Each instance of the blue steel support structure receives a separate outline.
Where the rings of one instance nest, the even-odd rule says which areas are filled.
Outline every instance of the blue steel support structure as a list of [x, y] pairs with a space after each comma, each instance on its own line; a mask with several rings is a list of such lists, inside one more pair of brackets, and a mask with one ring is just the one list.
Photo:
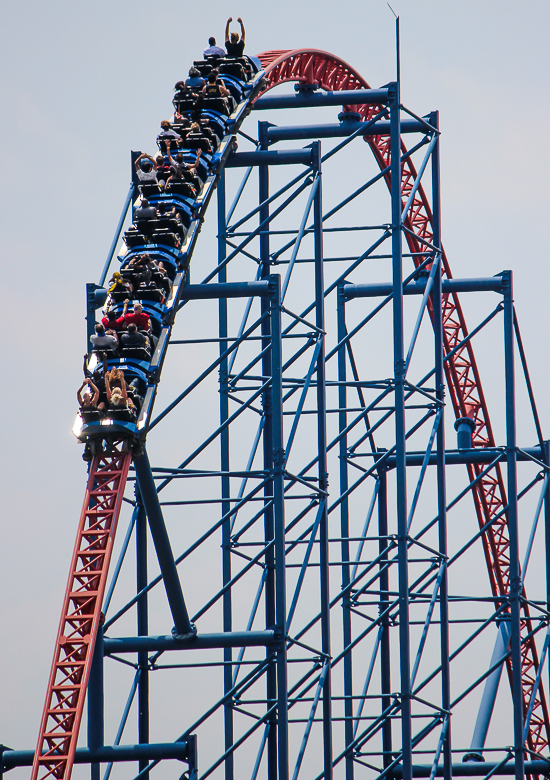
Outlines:
[[[185, 388], [167, 401], [149, 427], [149, 453], [158, 432], [180, 413], [195, 424], [184, 428], [181, 463], [151, 467], [148, 452], [134, 459], [134, 512], [106, 602], [105, 636], [98, 637], [89, 688], [88, 748], [77, 752], [76, 762], [90, 762], [92, 780], [100, 780], [100, 763], [108, 763], [107, 780], [119, 761], [137, 760], [137, 778], [152, 777], [159, 762], [170, 757], [186, 761], [190, 780], [196, 777], [197, 745], [201, 746], [201, 778], [289, 780], [369, 777], [392, 778], [513, 775], [518, 779], [545, 771], [543, 756], [526, 754], [522, 669], [521, 605], [529, 555], [520, 569], [520, 500], [543, 480], [543, 489], [528, 548], [532, 549], [544, 500], [547, 572], [550, 565], [550, 512], [548, 455], [530, 388], [537, 446], [517, 447], [514, 350], [519, 349], [526, 382], [531, 387], [513, 305], [511, 272], [479, 279], [448, 279], [442, 264], [438, 113], [425, 120], [404, 111], [396, 83], [363, 98], [381, 101], [378, 119], [281, 128], [261, 121], [253, 148], [232, 153], [217, 180], [217, 255], [193, 266], [193, 282], [182, 289], [180, 304], [192, 325], [168, 335], [170, 351], [204, 350], [197, 362], [186, 361]], [[456, 293], [500, 300], [465, 337], [469, 343], [502, 314], [504, 322], [505, 445], [485, 448], [447, 447], [446, 435], [453, 427], [446, 401], [450, 357], [465, 346], [445, 343], [445, 302]], [[484, 581], [474, 594], [465, 582], [463, 560], [479, 568], [487, 528], [479, 528], [468, 502], [478, 483], [465, 478], [464, 464], [488, 470], [506, 462], [511, 584], [505, 598], [495, 599]], [[378, 133], [387, 138], [392, 155], [387, 170], [365, 173], [365, 184], [341, 197], [320, 182], [333, 161], [359, 147]], [[152, 688], [157, 677], [176, 667], [185, 678], [186, 710], [170, 744], [149, 742], [154, 718]], [[104, 746], [104, 664], [121, 662], [135, 672], [113, 747]], [[431, 239], [406, 247], [407, 214], [422, 177], [430, 179]], [[500, 672], [511, 658], [512, 705], [505, 738], [498, 743], [490, 724]], [[373, 187], [386, 187], [387, 217], [371, 224], [337, 220]], [[133, 532], [136, 536], [136, 595], [115, 611], [110, 600]], [[261, 97], [257, 109], [342, 105], [346, 96], [334, 93], [305, 96]], [[150, 637], [150, 594], [159, 584], [165, 588], [174, 631]], [[485, 761], [467, 761], [463, 732], [473, 724], [478, 692], [487, 683], [480, 716]], [[549, 621], [550, 589], [548, 573], [543, 598], [534, 598], [531, 632], [539, 643]], [[503, 658], [484, 657], [502, 620], [510, 627], [511, 643]], [[137, 636], [116, 637], [117, 620], [136, 608]], [[120, 745], [137, 695], [137, 745]], [[419, 156], [417, 180], [403, 188], [403, 160]], [[174, 517], [185, 521], [185, 542], [172, 543], [167, 530]], [[161, 571], [152, 578], [147, 559], [148, 527]], [[4, 768], [27, 764], [25, 751], [4, 751]], [[305, 149], [272, 149], [278, 141], [314, 139]], [[200, 306], [213, 298], [218, 321], [201, 321]], [[451, 467], [464, 476], [450, 499], [446, 475]], [[458, 505], [465, 538], [447, 533]], [[410, 153], [402, 148], [402, 133], [422, 135]], [[463, 702], [470, 704], [469, 722], [457, 730], [452, 722], [463, 716]], [[89, 289], [89, 329], [98, 298], [96, 287]], [[203, 399], [213, 387], [218, 394], [215, 415]], [[199, 702], [190, 694], [195, 674], [202, 688]], [[234, 198], [227, 198], [236, 179], [245, 173]], [[189, 571], [205, 572], [196, 588]], [[467, 622], [458, 610], [465, 604], [472, 614]], [[118, 231], [133, 199], [131, 188]], [[467, 626], [458, 640], [452, 628]], [[219, 674], [217, 693], [209, 675]], [[327, 152], [318, 139], [335, 143]], [[521, 489], [519, 474], [530, 472]], [[253, 206], [246, 195], [255, 186]]]
[[[270, 276], [269, 239], [268, 227], [269, 215], [269, 169], [267, 165], [260, 165], [258, 169], [259, 191], [259, 248], [260, 278], [264, 280]], [[273, 474], [273, 464], [272, 388], [267, 386], [262, 397], [264, 420], [263, 443], [263, 467], [266, 474]], [[266, 553], [265, 610], [265, 628], [276, 626], [275, 569], [275, 552], [272, 545]], [[276, 780], [278, 776], [277, 723], [276, 712], [273, 708], [269, 715], [267, 726], [267, 772], [268, 780]], [[266, 316], [269, 310], [269, 302], [262, 297], [261, 304], [262, 325], [262, 376], [271, 375], [271, 359], [268, 353], [271, 336], [271, 323]], [[265, 502], [264, 525], [264, 536], [266, 545], [271, 543], [274, 537], [274, 508], [272, 503], [273, 489], [273, 481], [267, 481], [264, 490]], [[277, 669], [274, 652], [268, 650], [267, 655], [269, 662], [266, 677], [266, 696], [269, 704], [274, 704], [277, 698]], [[268, 152], [265, 136], [267, 128], [266, 123], [258, 123], [258, 144], [260, 152]]]
[[[230, 504], [228, 500], [230, 493], [230, 481], [227, 475], [230, 471], [229, 448], [229, 427], [224, 427], [220, 435], [220, 461], [222, 504], [222, 514], [227, 517], [222, 529], [223, 569], [223, 580], [224, 588], [231, 580], [231, 533]], [[229, 417], [228, 378], [228, 359], [226, 355], [228, 343], [227, 299], [220, 297], [219, 302], [219, 321], [220, 357], [222, 361], [220, 365], [220, 426], [225, 426]], [[226, 257], [225, 214], [226, 210], [225, 195], [225, 174], [222, 172], [217, 190], [218, 222], [218, 264], [220, 268], [218, 280], [221, 285], [227, 282], [227, 270], [224, 262]], [[233, 700], [229, 697], [224, 706], [225, 734], [225, 750], [227, 754], [225, 761], [226, 779], [233, 780], [234, 774], [234, 757], [230, 749], [233, 743]], [[232, 688], [232, 648], [228, 647], [224, 649], [224, 696], [229, 696]], [[223, 632], [232, 631], [232, 590], [228, 587], [223, 596]]]
[[[331, 654], [330, 625], [329, 552], [328, 499], [328, 471], [327, 454], [325, 365], [326, 361], [325, 338], [325, 291], [323, 257], [322, 207], [321, 150], [320, 141], [313, 145], [314, 159], [312, 169], [317, 180], [313, 206], [315, 284], [315, 323], [319, 333], [319, 346], [316, 369], [317, 391], [317, 413], [318, 485], [320, 497], [319, 537], [320, 601], [322, 630], [321, 647], [323, 654], [327, 659]], [[331, 693], [331, 671], [329, 666], [324, 677], [323, 688], [323, 716], [324, 776], [327, 780], [332, 779], [332, 716]]]
[[399, 85], [397, 83], [390, 109], [391, 179], [392, 245], [394, 379], [396, 482], [398, 553], [399, 627], [401, 731], [402, 743], [403, 780], [412, 780], [412, 753], [410, 683], [409, 592], [407, 512], [405, 413], [405, 397], [404, 386], [406, 371], [404, 350], [402, 240], [401, 146]]
[[523, 697], [522, 693], [520, 611], [521, 586], [519, 556], [519, 537], [517, 487], [516, 436], [515, 363], [513, 294], [512, 271], [502, 273], [504, 285], [504, 339], [505, 361], [506, 433], [508, 501], [508, 520], [510, 543], [510, 614], [512, 677], [513, 719], [515, 774], [516, 780], [521, 780], [524, 776]]
[[[103, 637], [100, 629], [96, 642], [88, 690], [88, 748], [92, 751], [102, 748], [104, 744], [104, 686]], [[100, 763], [91, 763], [91, 780], [100, 780]]]
[[[434, 261], [437, 265], [433, 283], [434, 341], [434, 357], [436, 398], [440, 405], [440, 416], [436, 435], [437, 471], [438, 549], [443, 569], [439, 592], [441, 683], [441, 703], [443, 712], [450, 712], [451, 697], [450, 686], [448, 589], [447, 554], [447, 500], [445, 470], [445, 392], [442, 281], [441, 201], [440, 182], [439, 137], [436, 137], [431, 159], [432, 171], [432, 200]], [[445, 780], [452, 780], [452, 766], [450, 716], [444, 716], [442, 727], [442, 738], [443, 766]], [[430, 123], [439, 131], [439, 113], [434, 111]]]
[[[136, 525], [136, 584], [137, 592], [142, 594], [137, 600], [137, 636], [148, 636], [149, 632], [148, 623], [148, 595], [146, 591], [148, 580], [147, 549], [147, 518], [140, 492], [136, 485], [135, 495], [137, 508]], [[149, 744], [149, 673], [147, 653], [142, 650], [138, 654], [138, 735], [139, 744]], [[139, 764], [140, 772], [146, 769], [147, 761], [142, 760]]]

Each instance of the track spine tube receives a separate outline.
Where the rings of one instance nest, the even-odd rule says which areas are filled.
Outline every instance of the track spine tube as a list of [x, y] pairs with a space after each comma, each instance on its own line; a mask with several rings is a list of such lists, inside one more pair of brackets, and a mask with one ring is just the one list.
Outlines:
[[[259, 236], [261, 271], [261, 280], [268, 280], [270, 273], [270, 243], [268, 230], [269, 210], [269, 168], [266, 164], [258, 167], [259, 187], [259, 224], [267, 226]], [[263, 466], [266, 473], [273, 474], [272, 416], [272, 386], [267, 386], [263, 394], [262, 399], [264, 419], [263, 444]], [[266, 629], [271, 629], [276, 626], [275, 603], [275, 552], [272, 545], [266, 553], [265, 611]], [[274, 711], [267, 723], [267, 780], [278, 780], [277, 763], [277, 715]], [[274, 515], [272, 503], [273, 489], [273, 482], [270, 478], [264, 489], [265, 502], [264, 531], [266, 546], [274, 537]], [[277, 679], [276, 654], [268, 648], [267, 655], [271, 660], [266, 673], [266, 695], [268, 710], [277, 700]], [[262, 362], [262, 376], [271, 376], [271, 356], [268, 351], [271, 341], [271, 326], [270, 319], [267, 315], [262, 321], [261, 329], [263, 357]], [[269, 147], [266, 139], [268, 123], [258, 122], [259, 149], [265, 151]], [[270, 302], [263, 296], [260, 303], [262, 316], [270, 314]]]
[[[441, 415], [436, 436], [438, 523], [439, 549], [445, 569], [442, 576], [439, 596], [441, 664], [442, 675], [441, 682], [442, 709], [449, 712], [451, 703], [450, 688], [448, 587], [447, 556], [447, 535], [445, 455], [445, 405], [444, 340], [442, 291], [442, 258], [439, 139], [437, 137], [431, 156], [432, 174], [433, 244], [439, 252], [435, 259], [438, 264], [434, 279], [432, 296], [434, 317], [435, 377], [436, 397], [441, 403]], [[445, 780], [452, 780], [451, 727], [449, 714], [443, 746], [443, 767]], [[435, 111], [430, 117], [437, 131], [439, 128], [439, 112]]]
[[[321, 157], [321, 143], [317, 141], [312, 144], [313, 157], [312, 169], [318, 180], [313, 205], [315, 279], [315, 321], [321, 343], [316, 365], [317, 393], [318, 483], [319, 490], [328, 494], [328, 483], [326, 413], [325, 352], [325, 335], [323, 243], [322, 184]], [[321, 515], [319, 527], [320, 582], [321, 622], [321, 646], [326, 659], [331, 657], [330, 624], [329, 559], [327, 499], [325, 495], [320, 506]], [[323, 715], [324, 780], [332, 780], [332, 727], [331, 704], [331, 670], [329, 661], [323, 685], [322, 709]]]
[[[230, 478], [224, 475], [230, 470], [229, 439], [229, 429], [227, 425], [220, 433], [220, 470], [224, 474], [221, 478], [222, 515], [228, 516], [222, 527], [222, 571], [223, 587], [231, 581], [231, 519], [229, 515], [231, 507], [229, 500], [230, 494]], [[217, 188], [218, 250], [218, 265], [222, 266], [226, 257], [226, 217], [225, 172], [221, 171]], [[234, 740], [233, 703], [232, 699], [227, 699], [224, 704], [224, 731], [226, 756], [225, 761], [225, 780], [234, 780], [234, 753], [231, 749]], [[226, 356], [221, 362], [219, 372], [220, 396], [220, 427], [225, 424], [229, 416], [228, 381], [228, 360]], [[218, 301], [219, 317], [219, 355], [223, 355], [228, 348], [227, 298], [221, 296]], [[224, 667], [224, 697], [233, 688], [232, 648], [227, 647], [223, 649]], [[223, 622], [223, 632], [232, 631], [232, 592], [229, 586], [222, 596]], [[218, 283], [227, 283], [227, 268], [224, 264], [218, 275]]]
[[515, 774], [516, 780], [522, 780], [524, 776], [523, 727], [524, 709], [522, 682], [521, 632], [520, 611], [521, 584], [519, 562], [519, 539], [517, 489], [515, 393], [513, 301], [513, 292], [512, 271], [503, 272], [504, 288], [504, 330], [506, 409], [506, 444], [507, 458], [508, 520], [510, 551], [510, 568], [509, 591], [510, 610], [512, 678]]
[[400, 686], [402, 742], [403, 780], [412, 780], [412, 743], [410, 681], [410, 650], [408, 588], [408, 550], [407, 517], [405, 414], [404, 387], [405, 373], [403, 326], [403, 307], [402, 234], [401, 153], [399, 84], [394, 84], [390, 106], [391, 138], [391, 187], [393, 308], [394, 360], [394, 379], [397, 503], [399, 619], [400, 651]]
[[[341, 577], [342, 590], [344, 594], [342, 601], [343, 647], [350, 647], [352, 635], [351, 628], [351, 601], [349, 589], [350, 579], [349, 504], [347, 493], [349, 485], [348, 464], [347, 460], [348, 438], [346, 430], [347, 425], [346, 346], [343, 341], [346, 336], [344, 281], [338, 285], [337, 296], [337, 340], [339, 345], [338, 352], [338, 373], [339, 437], [339, 494], [345, 496], [340, 505], [341, 554], [342, 558]], [[343, 658], [345, 730], [345, 746], [347, 751], [353, 741], [353, 682], [352, 649], [350, 649]], [[354, 772], [353, 754], [347, 753], [345, 759], [345, 780], [353, 780]]]

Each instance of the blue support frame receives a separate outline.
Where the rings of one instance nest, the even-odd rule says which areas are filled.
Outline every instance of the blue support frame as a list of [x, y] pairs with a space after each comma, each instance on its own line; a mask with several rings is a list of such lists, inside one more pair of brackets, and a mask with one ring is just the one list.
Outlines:
[[504, 286], [504, 340], [505, 362], [506, 418], [507, 481], [508, 489], [508, 524], [510, 544], [510, 619], [511, 641], [513, 716], [515, 776], [517, 780], [524, 778], [524, 741], [522, 671], [520, 613], [521, 585], [519, 555], [519, 540], [517, 486], [515, 383], [513, 287], [511, 271], [505, 271], [502, 275]]
[[[138, 637], [149, 635], [148, 619], [148, 595], [146, 591], [148, 582], [147, 545], [147, 517], [139, 489], [136, 484], [135, 496], [137, 509], [136, 524], [136, 592], [141, 594], [137, 602], [137, 633]], [[147, 651], [143, 650], [138, 653], [138, 743], [143, 744], [149, 744], [149, 664]], [[140, 772], [146, 769], [148, 761], [142, 760], [139, 764]], [[105, 653], [105, 646], [103, 642], [103, 650]]]
[[[202, 752], [201, 778], [221, 772], [226, 780], [244, 777], [240, 754], [246, 752], [249, 777], [279, 780], [362, 776], [366, 767], [380, 778], [477, 776], [541, 774], [547, 765], [525, 754], [521, 655], [522, 651], [519, 501], [545, 476], [538, 512], [544, 499], [547, 577], [544, 604], [536, 602], [531, 632], [540, 644], [550, 611], [550, 460], [538, 417], [513, 303], [511, 273], [470, 279], [448, 278], [442, 262], [438, 112], [419, 118], [401, 106], [398, 83], [382, 89], [354, 91], [353, 97], [384, 106], [370, 121], [280, 127], [261, 121], [252, 149], [228, 153], [226, 169], [212, 175], [217, 182], [217, 254], [195, 283], [182, 286], [179, 309], [213, 299], [218, 315], [210, 333], [166, 334], [170, 351], [200, 344], [216, 356], [151, 422], [148, 433], [156, 436], [171, 414], [218, 374], [219, 418], [206, 415], [204, 438], [174, 466], [150, 467], [147, 454], [135, 459], [135, 510], [104, 609], [109, 608], [133, 528], [136, 534], [136, 595], [105, 622], [106, 637], [99, 638], [90, 681], [88, 748], [76, 760], [91, 762], [92, 780], [99, 780], [100, 761], [138, 760], [140, 777], [152, 776], [158, 762], [170, 757], [188, 761], [190, 778], [197, 769], [197, 744], [205, 730], [216, 749]], [[505, 509], [510, 537], [510, 593], [500, 601], [484, 592], [478, 599], [458, 593], [452, 575], [467, 554], [481, 545], [489, 527], [471, 530], [458, 550], [447, 533], [452, 511], [476, 491], [481, 475], [448, 498], [447, 470], [475, 464], [487, 472], [506, 462], [508, 503]], [[449, 360], [503, 314], [506, 446], [478, 448], [447, 446], [448, 408], [445, 386]], [[219, 668], [224, 689], [170, 746], [150, 744], [151, 688], [158, 671], [173, 667], [187, 671]], [[377, 135], [389, 138], [390, 163], [350, 193], [342, 194], [324, 211], [322, 176], [341, 151]], [[445, 296], [472, 293], [501, 295], [500, 303], [449, 352], [443, 324]], [[129, 663], [135, 673], [113, 748], [103, 746], [103, 661]], [[461, 702], [485, 683], [486, 691], [479, 717], [487, 763], [458, 761], [453, 719]], [[177, 568], [217, 539], [221, 578], [209, 577], [195, 615], [188, 615]], [[499, 673], [511, 658], [514, 749], [485, 744]], [[489, 631], [504, 620], [511, 630], [511, 646], [461, 685], [451, 675], [453, 662], [472, 647], [486, 647]], [[340, 216], [373, 186], [383, 187], [390, 182], [389, 215], [384, 224], [347, 224]], [[417, 250], [404, 251], [403, 240], [411, 238], [407, 220], [420, 184], [429, 178], [433, 236]], [[163, 518], [163, 505], [203, 511], [208, 519], [183, 550], [173, 550]], [[535, 446], [517, 448], [514, 352], [517, 344], [537, 434]], [[175, 626], [173, 635], [149, 636], [148, 597], [164, 581]], [[254, 109], [346, 104], [347, 95], [304, 93], [259, 98]], [[365, 358], [370, 341], [384, 339], [392, 358], [391, 379]], [[450, 641], [460, 598], [476, 612], [459, 647]], [[118, 619], [136, 606], [137, 636], [117, 638], [110, 633]], [[138, 746], [119, 746], [136, 694]], [[162, 573], [149, 581], [147, 559], [147, 521]], [[417, 178], [402, 192], [402, 164], [418, 152]], [[100, 284], [104, 283], [133, 194], [131, 187]], [[103, 287], [88, 288], [88, 336]], [[275, 150], [277, 141], [315, 139], [306, 148]], [[419, 378], [415, 358], [420, 350], [430, 355], [430, 371]], [[210, 470], [197, 463], [212, 444], [220, 451]], [[369, 263], [381, 264], [390, 282], [372, 282]], [[23, 765], [27, 757], [6, 750], [3, 766]], [[518, 464], [538, 474], [519, 489]], [[422, 136], [407, 153], [401, 145], [405, 132]], [[245, 195], [257, 176], [258, 202], [252, 208]], [[353, 248], [324, 251], [334, 237]], [[343, 138], [322, 155], [320, 139]], [[200, 631], [205, 614], [217, 630]], [[532, 548], [538, 527], [536, 514], [528, 547]], [[178, 487], [200, 487], [179, 497]], [[227, 201], [234, 176], [241, 181]], [[423, 502], [430, 495], [429, 518]]]
[[412, 741], [410, 673], [409, 600], [406, 465], [405, 385], [404, 335], [403, 314], [402, 227], [401, 164], [401, 146], [399, 88], [397, 83], [394, 101], [390, 102], [391, 146], [391, 185], [392, 243], [393, 311], [395, 435], [397, 496], [398, 571], [399, 610], [400, 694], [403, 780], [412, 780]]

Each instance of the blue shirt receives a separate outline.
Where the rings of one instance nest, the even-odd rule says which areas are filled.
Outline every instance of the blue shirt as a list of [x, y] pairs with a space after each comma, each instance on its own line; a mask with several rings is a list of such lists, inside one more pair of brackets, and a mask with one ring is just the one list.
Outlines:
[[204, 79], [199, 76], [194, 77], [189, 77], [185, 82], [186, 86], [192, 89], [194, 88], [201, 89], [206, 83]]

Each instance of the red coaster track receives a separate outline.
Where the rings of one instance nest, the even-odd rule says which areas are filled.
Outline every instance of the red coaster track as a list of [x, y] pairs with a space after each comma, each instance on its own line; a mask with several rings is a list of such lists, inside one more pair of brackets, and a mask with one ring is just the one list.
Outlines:
[[101, 609], [117, 523], [132, 455], [122, 452], [122, 442], [114, 445], [112, 454], [95, 456], [91, 464], [77, 535], [56, 643], [56, 648], [49, 680], [46, 699], [32, 773], [32, 780], [69, 777], [73, 763], [97, 633], [101, 618]]
[[[268, 84], [266, 91], [285, 82], [299, 82], [318, 85], [326, 91], [369, 89], [369, 84], [347, 63], [331, 54], [317, 50], [275, 50], [259, 54]], [[473, 495], [480, 529], [499, 515], [482, 536], [491, 587], [494, 597], [506, 596], [509, 589], [510, 558], [506, 508], [507, 500], [501, 469], [499, 464], [481, 478], [473, 491]], [[473, 447], [495, 447], [495, 441], [471, 341], [467, 341], [446, 363], [447, 382], [456, 417], [470, 417], [475, 423]], [[416, 237], [431, 242], [433, 237], [431, 209], [420, 184], [409, 209], [404, 225], [415, 235], [405, 234], [411, 252], [421, 252], [424, 246]], [[533, 691], [538, 667], [538, 657], [534, 639], [528, 636], [532, 630], [528, 604], [523, 600], [522, 605], [522, 678], [524, 709], [526, 714]], [[443, 296], [444, 347], [446, 355], [465, 339], [468, 332], [458, 296], [454, 294]], [[527, 745], [530, 750], [540, 754], [549, 745], [550, 725], [545, 694], [541, 683], [537, 691], [530, 724]], [[382, 171], [390, 166], [390, 136], [366, 138]], [[402, 184], [403, 206], [407, 201], [417, 176], [411, 158], [406, 158], [402, 165]], [[373, 105], [358, 105], [350, 107], [359, 113], [363, 121], [369, 121], [382, 107]], [[473, 482], [484, 469], [479, 465], [468, 465], [469, 478]], [[448, 279], [452, 276], [447, 258], [443, 250], [443, 270]], [[390, 187], [391, 179], [389, 171], [384, 178]], [[511, 681], [511, 662], [508, 660], [508, 672]]]

